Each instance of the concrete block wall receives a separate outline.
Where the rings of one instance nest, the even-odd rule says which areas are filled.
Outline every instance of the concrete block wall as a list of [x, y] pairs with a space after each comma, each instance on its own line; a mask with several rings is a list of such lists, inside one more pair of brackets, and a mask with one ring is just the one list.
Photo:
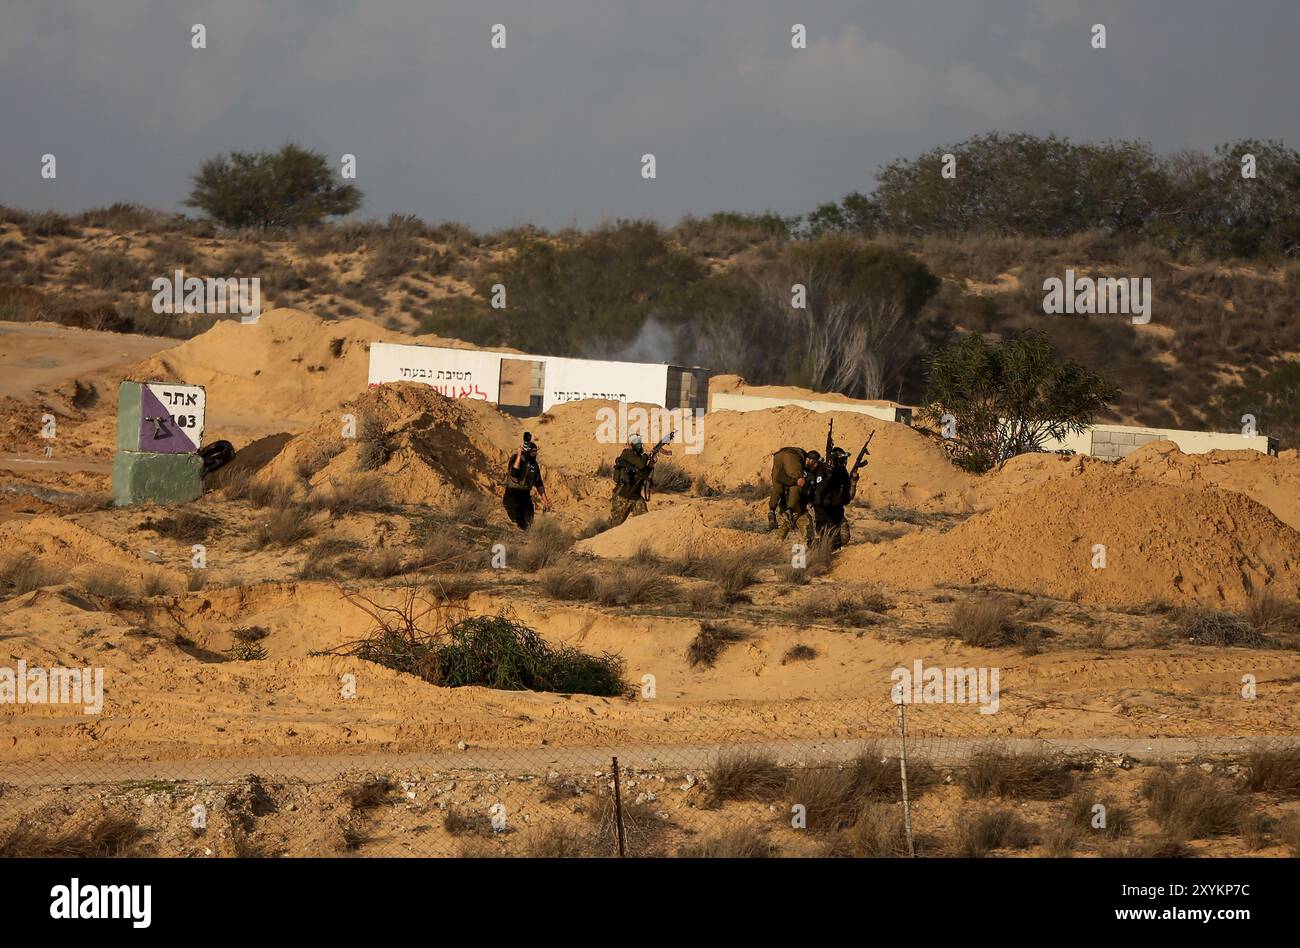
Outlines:
[[1097, 428], [1092, 430], [1091, 456], [1108, 459], [1117, 459], [1122, 458], [1143, 445], [1156, 440], [1162, 440], [1158, 434], [1135, 431], [1128, 432]]

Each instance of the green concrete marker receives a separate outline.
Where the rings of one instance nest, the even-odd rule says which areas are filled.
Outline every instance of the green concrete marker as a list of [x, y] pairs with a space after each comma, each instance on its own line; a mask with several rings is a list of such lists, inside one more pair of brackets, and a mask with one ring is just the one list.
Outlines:
[[196, 499], [202, 494], [203, 460], [199, 454], [204, 423], [205, 395], [202, 387], [160, 382], [124, 382], [120, 384], [117, 424], [117, 449], [113, 472], [113, 492], [115, 505], [122, 506], [144, 502], [167, 504], [187, 503]]
[[197, 499], [202, 495], [203, 461], [198, 454], [172, 454], [129, 452], [116, 453], [112, 475], [114, 503], [119, 506], [148, 502], [163, 504], [186, 503]]

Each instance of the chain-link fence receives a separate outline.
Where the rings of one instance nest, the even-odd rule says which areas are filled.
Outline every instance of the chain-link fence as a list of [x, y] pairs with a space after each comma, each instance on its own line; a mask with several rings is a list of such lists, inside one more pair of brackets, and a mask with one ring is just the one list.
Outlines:
[[994, 733], [975, 707], [858, 701], [835, 702], [835, 721], [771, 720], [761, 740], [736, 723], [742, 709], [724, 707], [665, 744], [517, 748], [463, 747], [444, 752], [163, 761], [95, 760], [0, 764], [0, 855], [323, 856], [921, 856], [1002, 853], [1139, 855], [1284, 851], [1294, 843], [1300, 752], [1292, 739], [1194, 737], [1061, 739]]

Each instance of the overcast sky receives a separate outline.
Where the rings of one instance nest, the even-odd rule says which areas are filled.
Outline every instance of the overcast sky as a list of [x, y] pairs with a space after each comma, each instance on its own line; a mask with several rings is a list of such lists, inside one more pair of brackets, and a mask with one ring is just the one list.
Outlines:
[[[73, 211], [124, 200], [178, 210], [200, 161], [224, 151], [273, 149], [290, 139], [332, 157], [355, 153], [365, 218], [397, 211], [489, 229], [531, 222], [551, 228], [642, 215], [666, 222], [720, 210], [803, 212], [852, 190], [869, 190], [878, 164], [990, 130], [1052, 132], [1079, 139], [1140, 137], [1165, 151], [1252, 135], [1300, 146], [1300, 1], [1290, 0], [647, 0], [2, 0], [0, 21], [0, 203]], [[39, 161], [45, 152], [57, 155], [57, 180], [42, 180]], [[639, 160], [647, 151], [657, 158], [657, 180], [642, 180]], [[1106, 24], [1108, 49], [1090, 48], [1093, 23]], [[493, 23], [507, 27], [507, 49], [489, 47]], [[190, 47], [193, 23], [207, 26], [207, 49]], [[791, 49], [791, 26], [807, 27], [807, 49]]]

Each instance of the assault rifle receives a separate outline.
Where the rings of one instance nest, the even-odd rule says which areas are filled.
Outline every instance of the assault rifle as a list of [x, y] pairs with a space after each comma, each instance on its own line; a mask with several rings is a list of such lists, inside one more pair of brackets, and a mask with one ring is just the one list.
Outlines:
[[653, 484], [653, 471], [654, 465], [660, 453], [671, 454], [666, 448], [676, 434], [675, 430], [669, 430], [656, 444], [647, 457], [647, 467], [642, 483], [642, 498], [648, 502], [650, 498]]
[[825, 453], [824, 457], [829, 464], [831, 453], [834, 447], [833, 436], [833, 417], [828, 424], [828, 431], [826, 439]]
[[873, 431], [864, 444], [857, 457], [854, 465], [850, 472], [852, 474], [856, 473], [860, 468], [866, 466], [869, 453], [869, 446], [874, 436], [875, 432]]

